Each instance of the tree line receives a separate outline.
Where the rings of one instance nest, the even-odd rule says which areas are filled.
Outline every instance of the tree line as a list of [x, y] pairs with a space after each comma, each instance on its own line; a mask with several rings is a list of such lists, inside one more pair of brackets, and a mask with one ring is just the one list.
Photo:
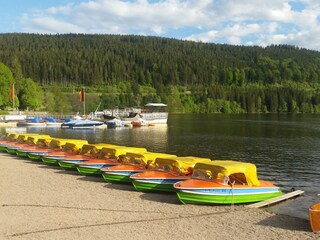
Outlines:
[[167, 102], [171, 111], [178, 112], [209, 113], [214, 112], [236, 113], [245, 112], [320, 112], [320, 53], [288, 45], [272, 45], [264, 48], [257, 46], [237, 46], [186, 41], [164, 38], [139, 36], [70, 34], [58, 35], [16, 34], [0, 34], [0, 84], [4, 84], [0, 91], [0, 107], [4, 109], [12, 105], [8, 99], [10, 82], [16, 82], [16, 101], [20, 108], [39, 109], [62, 113], [81, 111], [78, 96], [79, 89], [84, 86], [87, 94], [87, 111], [94, 111], [100, 102], [100, 108], [111, 108], [125, 106], [139, 106], [151, 101]]

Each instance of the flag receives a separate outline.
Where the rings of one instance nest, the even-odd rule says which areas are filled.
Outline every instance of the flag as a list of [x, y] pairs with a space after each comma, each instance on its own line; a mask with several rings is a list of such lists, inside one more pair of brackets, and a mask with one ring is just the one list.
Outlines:
[[79, 93], [80, 101], [80, 102], [84, 102], [85, 100], [85, 93], [84, 88], [82, 88]]
[[13, 101], [14, 99], [15, 91], [14, 86], [14, 82], [10, 88], [10, 100]]

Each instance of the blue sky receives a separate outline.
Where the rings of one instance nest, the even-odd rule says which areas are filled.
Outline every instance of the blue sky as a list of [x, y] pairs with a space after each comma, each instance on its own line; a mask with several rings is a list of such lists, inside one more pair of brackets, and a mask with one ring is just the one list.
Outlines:
[[288, 44], [320, 51], [320, 0], [297, 0], [293, 1], [277, 0], [50, 0], [0, 0], [1, 7], [0, 12], [1, 19], [0, 24], [0, 33], [8, 33], [15, 32], [59, 34], [67, 33], [110, 34], [132, 34], [158, 36], [197, 41], [238, 45], [253, 45], [266, 46], [272, 44]]

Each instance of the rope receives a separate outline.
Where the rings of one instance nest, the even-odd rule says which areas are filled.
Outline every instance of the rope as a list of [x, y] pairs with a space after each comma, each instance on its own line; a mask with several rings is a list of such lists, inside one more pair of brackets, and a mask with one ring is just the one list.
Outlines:
[[235, 181], [229, 183], [231, 184], [232, 198], [231, 209], [233, 212], [234, 208], [234, 187]]

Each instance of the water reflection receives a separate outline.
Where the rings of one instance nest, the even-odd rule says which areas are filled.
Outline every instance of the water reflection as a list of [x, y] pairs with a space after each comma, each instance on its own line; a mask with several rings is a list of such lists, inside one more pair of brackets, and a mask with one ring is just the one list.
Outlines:
[[0, 129], [2, 134], [5, 133], [9, 132], [18, 133], [20, 134], [27, 133], [27, 128], [25, 127], [4, 127]]

